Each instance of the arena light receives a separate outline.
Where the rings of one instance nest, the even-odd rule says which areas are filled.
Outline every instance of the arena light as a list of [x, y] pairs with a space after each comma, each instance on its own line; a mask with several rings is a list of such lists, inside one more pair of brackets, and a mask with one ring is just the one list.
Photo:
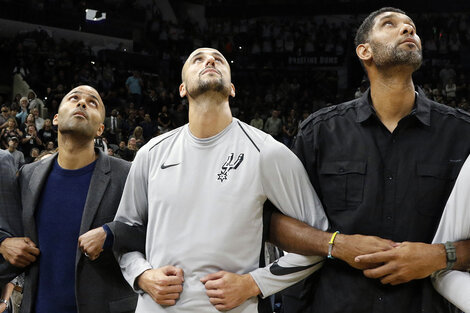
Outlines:
[[98, 22], [102, 22], [106, 20], [106, 13], [98, 10], [88, 9], [86, 9], [85, 12], [86, 17], [86, 21], [89, 22], [95, 23]]

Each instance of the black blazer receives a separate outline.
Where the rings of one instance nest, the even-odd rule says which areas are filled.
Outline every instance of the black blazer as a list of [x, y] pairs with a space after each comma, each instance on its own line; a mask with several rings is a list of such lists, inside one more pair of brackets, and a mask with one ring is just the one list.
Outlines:
[[[76, 301], [79, 313], [134, 312], [137, 300], [137, 296], [124, 279], [111, 249], [104, 250], [96, 261], [91, 261], [82, 254], [77, 243], [75, 266], [75, 279]], [[80, 227], [80, 235], [90, 230], [101, 226], [106, 223], [111, 226], [120, 201], [121, 196], [130, 167], [130, 163], [107, 155], [97, 150], [99, 157], [92, 176]], [[38, 203], [41, 192], [57, 155], [56, 154], [47, 159], [24, 166], [19, 173], [19, 183], [21, 194], [23, 212], [22, 217], [24, 228], [24, 235], [28, 237], [38, 245], [38, 238], [34, 214]], [[33, 312], [35, 296], [37, 291], [39, 265], [35, 263], [26, 269], [23, 301], [21, 309], [22, 313]]]

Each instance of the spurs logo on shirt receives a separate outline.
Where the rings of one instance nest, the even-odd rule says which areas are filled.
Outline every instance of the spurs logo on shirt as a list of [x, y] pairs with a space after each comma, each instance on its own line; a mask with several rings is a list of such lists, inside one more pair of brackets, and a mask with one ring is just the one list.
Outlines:
[[244, 158], [244, 154], [243, 153], [239, 154], [237, 159], [233, 164], [232, 162], [234, 158], [234, 153], [231, 153], [228, 157], [226, 161], [222, 166], [222, 169], [218, 176], [217, 180], [223, 181], [228, 179], [227, 175], [229, 171], [233, 169], [237, 169], [238, 167], [242, 162]]

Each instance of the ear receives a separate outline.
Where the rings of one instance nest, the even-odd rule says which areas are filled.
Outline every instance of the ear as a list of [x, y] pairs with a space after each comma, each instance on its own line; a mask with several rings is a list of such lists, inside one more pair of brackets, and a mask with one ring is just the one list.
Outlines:
[[231, 82], [231, 89], [230, 96], [235, 97], [236, 93], [235, 91], [235, 87]]
[[372, 58], [372, 51], [369, 43], [363, 43], [365, 44], [361, 44], [356, 47], [356, 53], [359, 58], [360, 59], [364, 62], [370, 61]]
[[181, 83], [179, 87], [179, 89], [180, 97], [183, 98], [187, 95], [187, 90], [186, 92], [185, 84], [183, 83]]
[[55, 114], [53, 118], [52, 124], [56, 126], [58, 125], [58, 114]]
[[96, 136], [101, 136], [103, 134], [104, 130], [105, 127], [103, 123], [101, 123], [99, 128], [96, 133]]

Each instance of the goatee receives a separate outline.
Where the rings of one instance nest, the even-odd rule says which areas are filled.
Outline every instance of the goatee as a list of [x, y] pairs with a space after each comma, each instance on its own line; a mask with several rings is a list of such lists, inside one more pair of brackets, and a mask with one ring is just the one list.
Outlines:
[[373, 60], [378, 68], [384, 68], [403, 65], [407, 65], [412, 67], [414, 72], [421, 66], [422, 62], [422, 51], [417, 49], [415, 50], [407, 50], [403, 49], [398, 46], [394, 46], [371, 41], [371, 48], [374, 56]]

